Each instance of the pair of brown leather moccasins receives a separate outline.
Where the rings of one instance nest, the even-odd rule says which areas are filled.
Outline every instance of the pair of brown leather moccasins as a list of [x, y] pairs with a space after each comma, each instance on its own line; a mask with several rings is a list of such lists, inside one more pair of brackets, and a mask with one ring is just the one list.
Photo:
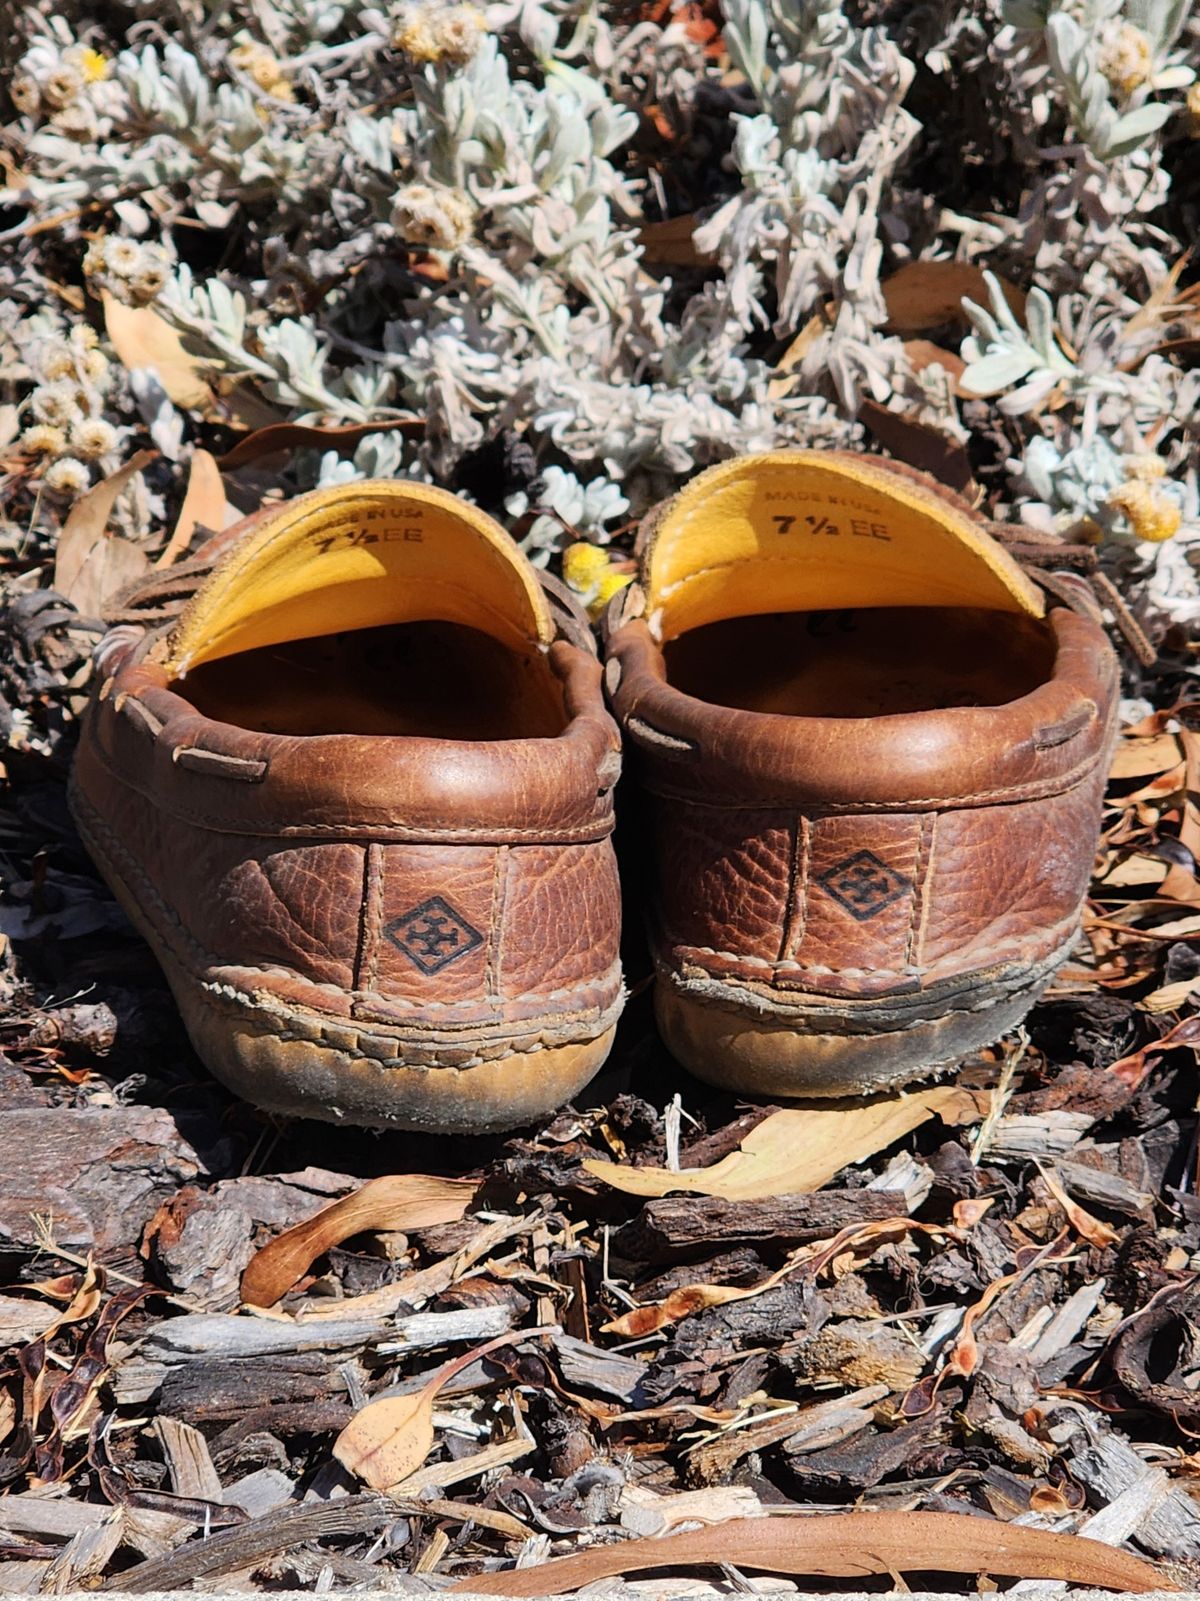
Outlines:
[[85, 841], [128, 914], [158, 954], [200, 1057], [237, 1094], [277, 1111], [371, 1125], [476, 1132], [513, 1127], [553, 1110], [584, 1087], [607, 1057], [623, 1002], [618, 867], [611, 839], [622, 738], [634, 764], [632, 806], [646, 805], [647, 883], [659, 1026], [675, 1057], [709, 1082], [768, 1097], [858, 1094], [910, 1081], [960, 1059], [1019, 1021], [1071, 949], [1092, 864], [1116, 711], [1118, 668], [1083, 580], [1023, 564], [973, 511], [935, 484], [878, 458], [789, 451], [733, 461], [704, 473], [646, 520], [637, 581], [615, 598], [605, 619], [603, 669], [586, 619], [492, 520], [449, 494], [407, 482], [351, 483], [260, 510], [141, 594], [106, 640], [73, 777], [73, 808]]

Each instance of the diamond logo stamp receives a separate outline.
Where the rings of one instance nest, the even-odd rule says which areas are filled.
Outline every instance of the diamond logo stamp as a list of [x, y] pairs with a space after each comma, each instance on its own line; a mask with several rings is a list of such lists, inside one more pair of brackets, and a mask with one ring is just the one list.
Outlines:
[[436, 973], [483, 943], [483, 935], [473, 927], [440, 896], [435, 896], [386, 924], [383, 931], [389, 940], [425, 974]]
[[911, 880], [889, 867], [868, 850], [862, 850], [844, 860], [818, 877], [818, 881], [832, 897], [858, 921], [869, 921], [890, 904], [910, 891], [912, 887]]

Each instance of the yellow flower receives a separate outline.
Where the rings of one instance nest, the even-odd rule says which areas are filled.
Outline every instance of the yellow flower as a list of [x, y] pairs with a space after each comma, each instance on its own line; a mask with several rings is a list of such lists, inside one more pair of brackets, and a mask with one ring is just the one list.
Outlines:
[[102, 81], [107, 78], [110, 64], [108, 59], [97, 50], [85, 47], [78, 53], [78, 63], [86, 80], [91, 83]]
[[631, 583], [634, 575], [611, 568], [601, 577], [593, 610], [589, 607], [589, 613], [595, 617], [600, 615], [614, 595]]
[[624, 572], [615, 566], [608, 552], [587, 542], [578, 542], [566, 548], [563, 559], [563, 577], [568, 587], [579, 596], [593, 621], [599, 617], [613, 596], [632, 581], [633, 572]]

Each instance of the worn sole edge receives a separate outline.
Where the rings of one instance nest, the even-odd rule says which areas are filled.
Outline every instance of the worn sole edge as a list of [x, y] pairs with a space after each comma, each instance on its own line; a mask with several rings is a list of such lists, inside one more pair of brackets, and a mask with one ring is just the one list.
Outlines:
[[[326, 1122], [444, 1134], [505, 1133], [556, 1111], [591, 1081], [610, 1053], [624, 996], [603, 1012], [579, 1022], [581, 1038], [551, 1045], [533, 1041], [506, 1051], [494, 1037], [486, 1043], [501, 1046], [502, 1054], [466, 1065], [405, 1064], [406, 1047], [415, 1052], [429, 1047], [395, 1032], [360, 1030], [379, 1041], [378, 1053], [312, 1036], [326, 1021], [313, 1014], [257, 1005], [247, 997], [233, 1005], [180, 963], [166, 947], [88, 824], [73, 785], [70, 791], [71, 809], [83, 842], [128, 918], [153, 952], [169, 984], [194, 1049], [212, 1075], [242, 1099], [265, 1110]], [[327, 1024], [345, 1035], [346, 1020], [330, 1018]]]
[[792, 1000], [776, 1009], [765, 1001], [711, 980], [699, 994], [697, 983], [660, 970], [655, 987], [655, 1011], [661, 1035], [676, 1060], [705, 1082], [746, 1094], [777, 1098], [836, 1097], [900, 1088], [948, 1068], [1021, 1023], [1074, 947], [1074, 937], [1045, 960], [1001, 980], [981, 976], [974, 986], [959, 985], [950, 1004], [934, 995], [879, 998], [864, 1003]]

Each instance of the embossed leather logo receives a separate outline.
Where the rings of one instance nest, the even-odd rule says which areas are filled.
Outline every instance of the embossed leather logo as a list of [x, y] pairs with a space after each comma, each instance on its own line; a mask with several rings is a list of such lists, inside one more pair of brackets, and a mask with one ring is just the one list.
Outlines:
[[858, 921], [869, 921], [887, 906], [911, 890], [911, 880], [893, 870], [868, 850], [861, 850], [818, 876], [818, 881], [832, 897]]
[[435, 896], [386, 924], [383, 931], [390, 941], [425, 974], [436, 973], [483, 943], [483, 935], [473, 927], [440, 896]]

